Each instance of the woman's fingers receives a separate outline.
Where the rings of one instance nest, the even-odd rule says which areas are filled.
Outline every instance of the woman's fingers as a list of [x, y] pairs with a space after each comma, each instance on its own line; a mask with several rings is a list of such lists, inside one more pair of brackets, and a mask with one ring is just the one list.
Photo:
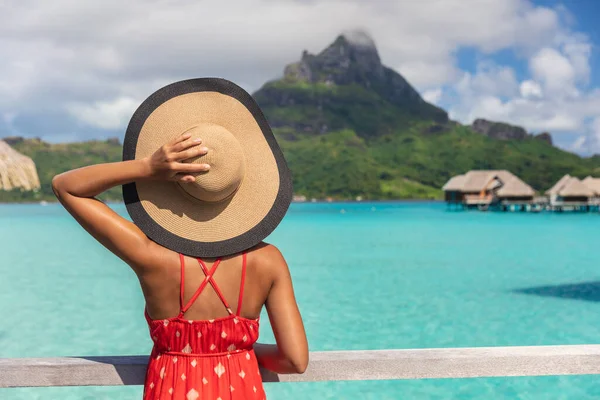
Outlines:
[[185, 174], [206, 172], [210, 170], [210, 165], [206, 164], [184, 163], [174, 163], [173, 170], [179, 174], [183, 173]]
[[178, 136], [168, 143], [168, 145], [173, 146], [190, 138], [192, 134], [188, 133], [181, 134], [183, 135]]
[[174, 154], [173, 155], [173, 160], [178, 161], [185, 160], [200, 156], [207, 154], [208, 150], [208, 148], [204, 147], [195, 147], [185, 150], [181, 151]]
[[171, 146], [171, 151], [177, 153], [198, 145], [202, 143], [202, 139], [198, 138], [194, 139], [189, 138], [184, 140], [183, 140]]

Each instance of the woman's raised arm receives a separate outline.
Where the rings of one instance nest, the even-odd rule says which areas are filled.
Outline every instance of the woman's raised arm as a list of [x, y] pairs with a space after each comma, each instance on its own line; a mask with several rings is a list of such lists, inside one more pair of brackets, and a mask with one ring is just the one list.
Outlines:
[[190, 134], [185, 134], [164, 145], [150, 157], [145, 159], [94, 165], [66, 172], [54, 177], [52, 183], [53, 190], [60, 202], [86, 230], [104, 246], [131, 266], [136, 272], [152, 260], [154, 248], [158, 248], [135, 224], [120, 216], [105, 204], [94, 197], [113, 187], [136, 181], [152, 179], [188, 182], [195, 180], [194, 175], [210, 170], [207, 164], [195, 164], [182, 162], [188, 159], [206, 154], [207, 148], [197, 147], [202, 141], [190, 139]]

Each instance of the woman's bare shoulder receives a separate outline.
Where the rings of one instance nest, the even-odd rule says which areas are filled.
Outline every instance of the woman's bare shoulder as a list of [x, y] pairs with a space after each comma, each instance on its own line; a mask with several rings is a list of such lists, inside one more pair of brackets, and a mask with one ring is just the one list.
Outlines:
[[248, 251], [248, 262], [253, 265], [256, 269], [264, 273], [271, 274], [276, 274], [287, 270], [287, 264], [280, 250], [275, 246], [268, 243], [262, 242]]

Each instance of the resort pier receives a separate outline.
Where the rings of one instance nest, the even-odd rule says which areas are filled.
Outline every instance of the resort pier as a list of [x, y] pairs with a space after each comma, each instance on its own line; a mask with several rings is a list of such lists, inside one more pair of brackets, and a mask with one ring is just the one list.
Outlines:
[[[261, 370], [263, 382], [298, 382], [321, 381], [423, 379], [528, 376], [600, 374], [600, 345], [561, 345], [557, 346], [536, 346], [421, 349], [311, 352], [309, 366], [304, 374], [276, 374], [265, 370]], [[143, 385], [148, 356], [116, 356], [108, 357], [12, 358], [0, 360], [0, 388], [21, 387]]]

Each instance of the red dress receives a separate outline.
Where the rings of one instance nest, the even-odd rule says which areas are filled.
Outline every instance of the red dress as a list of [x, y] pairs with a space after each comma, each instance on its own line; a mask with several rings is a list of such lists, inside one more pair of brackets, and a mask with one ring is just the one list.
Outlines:
[[[180, 312], [177, 317], [160, 320], [153, 320], [145, 313], [154, 345], [149, 361], [144, 388], [144, 400], [156, 399], [189, 400], [205, 400], [265, 399], [265, 394], [253, 345], [258, 338], [259, 320], [243, 318], [239, 314], [241, 310], [246, 267], [246, 254], [243, 254], [241, 283], [237, 312], [233, 314], [212, 276], [221, 262], [217, 260], [209, 271], [203, 261], [198, 259], [206, 278], [187, 304], [183, 304], [184, 272], [184, 257], [180, 255], [181, 269]], [[229, 316], [210, 320], [187, 320], [182, 317], [209, 282], [229, 312]]]

